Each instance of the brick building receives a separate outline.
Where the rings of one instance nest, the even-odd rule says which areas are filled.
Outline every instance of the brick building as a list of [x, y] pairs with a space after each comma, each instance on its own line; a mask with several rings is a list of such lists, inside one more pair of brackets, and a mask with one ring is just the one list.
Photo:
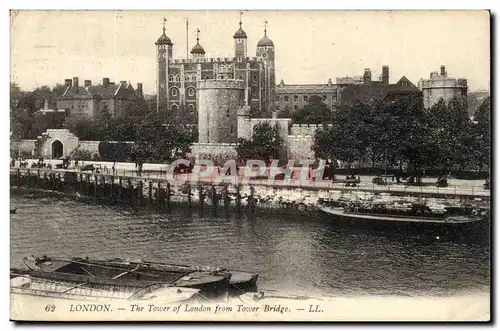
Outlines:
[[390, 102], [401, 96], [410, 95], [418, 95], [421, 93], [418, 87], [413, 84], [408, 78], [404, 76], [399, 79], [397, 83], [393, 84], [389, 83], [389, 66], [382, 66], [382, 73], [378, 80], [372, 80], [372, 74], [370, 69], [366, 67], [362, 80], [350, 80], [349, 77], [338, 78], [337, 82], [341, 81], [341, 86], [339, 94], [338, 105], [346, 105], [354, 102], [371, 103], [377, 101]]
[[127, 108], [130, 103], [135, 102], [143, 98], [142, 83], [137, 83], [137, 89], [134, 89], [131, 84], [124, 81], [118, 83], [110, 82], [110, 78], [103, 78], [101, 85], [92, 85], [91, 80], [85, 80], [83, 86], [79, 84], [78, 76], [71, 79], [66, 79], [65, 82], [66, 89], [62, 95], [57, 99], [57, 108], [66, 110], [69, 115], [80, 114], [84, 114], [90, 117], [94, 117], [106, 111], [112, 116], [118, 116]]

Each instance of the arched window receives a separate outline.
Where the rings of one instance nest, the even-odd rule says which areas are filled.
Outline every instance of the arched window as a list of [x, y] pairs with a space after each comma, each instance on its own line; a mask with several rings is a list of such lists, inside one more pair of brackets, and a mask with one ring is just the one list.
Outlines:
[[191, 113], [194, 112], [194, 105], [193, 104], [189, 104], [188, 109]]
[[174, 88], [171, 88], [171, 95], [173, 96], [177, 96], [178, 94], [178, 89], [176, 87], [172, 87]]
[[195, 89], [193, 87], [189, 87], [187, 91], [188, 92], [188, 96], [195, 96]]
[[196, 82], [197, 78], [196, 80], [196, 74], [192, 74], [191, 76], [191, 80], [192, 82]]
[[169, 81], [174, 81], [174, 76], [173, 75], [169, 75]]
[[178, 75], [175, 75], [175, 81], [180, 81], [180, 75], [176, 74]]
[[227, 108], [226, 113], [226, 117], [230, 117], [230, 110], [231, 109]]
[[178, 106], [175, 104], [174, 104], [171, 106], [171, 110], [178, 110]]
[[185, 76], [185, 80], [186, 82], [190, 82], [191, 81], [190, 76], [191, 75], [186, 74]]

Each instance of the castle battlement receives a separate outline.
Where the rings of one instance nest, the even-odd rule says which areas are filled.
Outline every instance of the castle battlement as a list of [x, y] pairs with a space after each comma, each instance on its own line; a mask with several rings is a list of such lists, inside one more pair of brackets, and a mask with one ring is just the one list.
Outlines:
[[211, 58], [189, 59], [169, 59], [168, 63], [173, 64], [183, 64], [204, 63], [223, 63], [246, 62], [262, 62], [262, 58], [258, 57], [218, 57], [216, 58]]
[[202, 80], [198, 81], [198, 89], [244, 89], [245, 85], [243, 80], [219, 80], [210, 79], [206, 80]]
[[325, 125], [321, 124], [293, 124], [291, 127], [291, 135], [305, 135], [310, 136], [315, 135], [316, 131], [319, 129], [323, 129], [327, 127], [332, 127], [333, 125], [334, 124], [329, 124]]
[[459, 88], [461, 87], [466, 88], [467, 86], [467, 80], [465, 79], [458, 79], [452, 78], [438, 77], [440, 78], [435, 78], [423, 80], [421, 80], [420, 85], [421, 89], [436, 88]]

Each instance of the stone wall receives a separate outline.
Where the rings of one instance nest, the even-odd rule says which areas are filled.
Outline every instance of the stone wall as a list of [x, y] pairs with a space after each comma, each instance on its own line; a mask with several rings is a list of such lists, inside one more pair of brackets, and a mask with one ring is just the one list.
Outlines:
[[222, 143], [196, 143], [191, 146], [191, 152], [192, 156], [202, 159], [209, 159], [216, 160], [223, 163], [229, 159], [237, 159], [236, 144]]
[[36, 142], [36, 140], [31, 140], [25, 139], [27, 140], [12, 140], [11, 142], [11, 146], [10, 148], [13, 154], [18, 155], [33, 155], [35, 150]]
[[310, 135], [288, 135], [288, 158], [293, 160], [310, 159], [314, 159], [314, 153], [312, 150], [312, 146], [314, 141], [314, 137]]
[[79, 141], [80, 147], [77, 149], [80, 151], [86, 151], [90, 153], [91, 153], [92, 156], [97, 155], [99, 155], [99, 147], [100, 141], [80, 141], [82, 140]]

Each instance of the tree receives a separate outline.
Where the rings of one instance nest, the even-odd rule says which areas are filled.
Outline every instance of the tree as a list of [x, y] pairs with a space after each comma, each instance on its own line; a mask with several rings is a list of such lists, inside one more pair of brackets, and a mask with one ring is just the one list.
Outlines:
[[279, 157], [284, 145], [277, 126], [273, 126], [266, 122], [262, 122], [254, 126], [253, 130], [252, 139], [248, 140], [241, 138], [238, 140], [238, 144], [236, 150], [240, 159], [246, 159], [257, 158], [268, 161], [272, 158], [277, 159]]
[[474, 120], [471, 128], [474, 144], [473, 149], [472, 147], [475, 162], [480, 171], [485, 166], [490, 167], [491, 153], [491, 102], [490, 97], [487, 97], [474, 113]]
[[300, 124], [326, 124], [332, 122], [332, 112], [319, 96], [313, 95], [309, 99], [306, 105], [301, 109], [295, 112], [291, 116], [293, 123]]

